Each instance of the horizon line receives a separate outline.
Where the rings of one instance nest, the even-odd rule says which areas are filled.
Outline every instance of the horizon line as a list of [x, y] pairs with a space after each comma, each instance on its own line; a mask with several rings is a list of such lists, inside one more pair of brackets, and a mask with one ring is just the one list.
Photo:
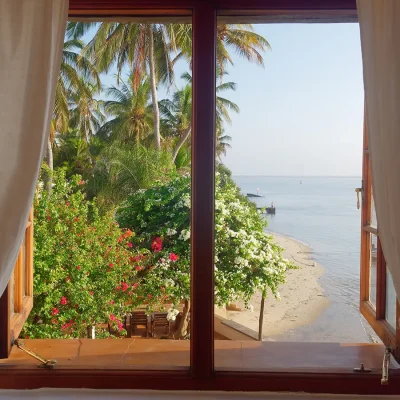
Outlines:
[[250, 174], [233, 174], [232, 172], [232, 176], [245, 177], [261, 177], [282, 178], [333, 178], [362, 178], [362, 176], [360, 175], [264, 175], [258, 174], [252, 175], [254, 174], [248, 175]]

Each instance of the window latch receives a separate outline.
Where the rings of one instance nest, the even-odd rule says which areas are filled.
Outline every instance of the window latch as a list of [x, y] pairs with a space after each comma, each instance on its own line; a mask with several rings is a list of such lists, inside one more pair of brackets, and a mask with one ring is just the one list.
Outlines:
[[14, 342], [14, 343], [17, 347], [19, 349], [23, 351], [32, 357], [41, 362], [42, 363], [37, 366], [40, 367], [46, 368], [48, 369], [52, 369], [57, 362], [56, 360], [52, 359], [47, 359], [39, 355], [26, 347], [25, 348], [24, 342], [18, 339], [17, 338]]
[[357, 209], [360, 209], [360, 192], [361, 194], [361, 198], [363, 195], [363, 187], [359, 188], [356, 188], [355, 190], [357, 197]]
[[386, 346], [383, 359], [382, 372], [381, 385], [388, 385], [389, 377], [389, 372], [390, 356], [392, 351], [391, 348], [387, 347]]

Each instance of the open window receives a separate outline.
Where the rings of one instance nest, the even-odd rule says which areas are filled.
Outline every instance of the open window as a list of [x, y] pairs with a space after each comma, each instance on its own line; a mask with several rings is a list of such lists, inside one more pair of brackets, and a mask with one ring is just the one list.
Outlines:
[[[243, 22], [268, 18], [273, 21], [304, 22], [323, 20], [327, 22], [356, 21], [355, 1], [326, 1], [322, 7], [319, 1], [286, 1], [283, 9], [277, 2], [228, 0], [218, 2], [168, 1], [90, 1], [70, 0], [70, 15], [76, 18], [104, 16], [113, 17], [168, 15], [179, 18], [193, 14], [193, 60], [191, 65], [193, 81], [193, 107], [191, 185], [191, 243], [190, 278], [191, 282], [190, 303], [190, 341], [176, 341], [171, 348], [169, 339], [156, 342], [114, 340], [106, 342], [107, 350], [101, 350], [94, 340], [68, 340], [68, 347], [59, 339], [30, 341], [38, 354], [60, 361], [52, 372], [37, 368], [37, 362], [14, 348], [10, 358], [3, 362], [0, 377], [0, 388], [76, 387], [97, 388], [183, 390], [295, 391], [334, 393], [391, 394], [399, 392], [400, 375], [394, 370], [389, 387], [379, 385], [384, 346], [378, 344], [354, 346], [341, 343], [309, 343], [245, 342], [242, 336], [230, 342], [214, 339], [214, 262], [215, 144], [216, 62], [215, 58], [218, 11], [225, 18], [248, 15]], [[380, 247], [378, 225], [374, 222], [367, 145], [365, 140], [363, 186], [361, 297], [361, 312], [385, 344], [397, 355], [396, 315], [398, 307], [393, 301], [393, 288]], [[8, 357], [13, 340], [18, 336], [32, 306], [33, 268], [33, 222], [31, 213], [23, 245], [13, 275], [0, 303], [1, 314], [0, 323], [2, 357]], [[171, 366], [171, 360], [183, 355], [185, 368], [161, 368], [157, 363], [150, 371], [146, 366], [152, 362], [151, 353], [167, 365]], [[258, 361], [245, 371], [235, 365], [242, 366], [246, 356], [248, 361]], [[369, 375], [359, 367], [364, 363], [371, 369]], [[134, 369], [123, 361], [138, 360]], [[187, 358], [190, 349], [190, 367], [186, 368]], [[216, 361], [214, 366], [214, 348]]]
[[22, 244], [20, 248], [14, 270], [4, 293], [0, 300], [1, 318], [0, 316], [1, 332], [0, 353], [2, 358], [7, 358], [10, 352], [12, 344], [19, 336], [24, 324], [28, 317], [33, 306], [33, 212], [31, 208]]
[[399, 304], [397, 300], [391, 276], [386, 264], [379, 237], [379, 222], [377, 221], [372, 190], [372, 180], [368, 147], [367, 131], [368, 127], [364, 121], [363, 170], [362, 187], [356, 190], [358, 197], [361, 192], [362, 202], [361, 243], [360, 293], [360, 311], [382, 341], [386, 347], [390, 349], [396, 360], [399, 360], [400, 330], [399, 326], [396, 322], [399, 314]]

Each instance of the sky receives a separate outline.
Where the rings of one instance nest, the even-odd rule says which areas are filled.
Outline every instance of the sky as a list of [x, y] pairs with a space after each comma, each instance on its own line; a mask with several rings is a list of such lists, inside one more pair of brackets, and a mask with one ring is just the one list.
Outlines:
[[[361, 176], [363, 117], [363, 87], [361, 50], [358, 24], [262, 24], [254, 26], [256, 32], [264, 36], [273, 48], [264, 54], [265, 68], [253, 64], [233, 54], [234, 65], [228, 68], [229, 75], [224, 79], [238, 83], [236, 92], [228, 92], [223, 95], [238, 104], [241, 113], [232, 115], [232, 125], [226, 125], [226, 134], [232, 137], [231, 146], [222, 162], [236, 175], [299, 176]], [[189, 69], [185, 63], [179, 62], [176, 69], [176, 77]], [[102, 80], [106, 84], [115, 84], [110, 75]], [[168, 95], [164, 89], [159, 90], [159, 99]], [[184, 85], [177, 79], [177, 88]]]
[[232, 145], [223, 161], [232, 171], [234, 175], [305, 176], [361, 176], [364, 93], [363, 88], [361, 50], [358, 24], [271, 24], [267, 25], [255, 25], [255, 29], [269, 41], [272, 49], [265, 54], [265, 70], [235, 56], [235, 65], [230, 70], [229, 79], [237, 83], [237, 91], [229, 95], [229, 99], [240, 105], [240, 114], [232, 116], [233, 124], [226, 127], [226, 133], [232, 137]]

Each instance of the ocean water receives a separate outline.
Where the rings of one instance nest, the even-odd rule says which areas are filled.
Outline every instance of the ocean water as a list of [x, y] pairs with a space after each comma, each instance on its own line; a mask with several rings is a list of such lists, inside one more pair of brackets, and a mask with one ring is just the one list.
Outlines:
[[273, 339], [280, 340], [337, 342], [371, 342], [379, 340], [358, 310], [359, 302], [360, 235], [361, 219], [361, 210], [357, 210], [357, 202], [355, 188], [361, 186], [361, 177], [276, 177], [254, 176], [234, 176], [233, 178], [244, 194], [257, 192], [264, 197], [251, 199], [260, 207], [270, 206], [273, 201], [277, 214], [268, 216], [268, 230], [287, 236], [305, 243], [312, 248], [312, 258], [324, 266], [325, 272], [319, 281], [331, 303], [313, 323], [291, 330]]

